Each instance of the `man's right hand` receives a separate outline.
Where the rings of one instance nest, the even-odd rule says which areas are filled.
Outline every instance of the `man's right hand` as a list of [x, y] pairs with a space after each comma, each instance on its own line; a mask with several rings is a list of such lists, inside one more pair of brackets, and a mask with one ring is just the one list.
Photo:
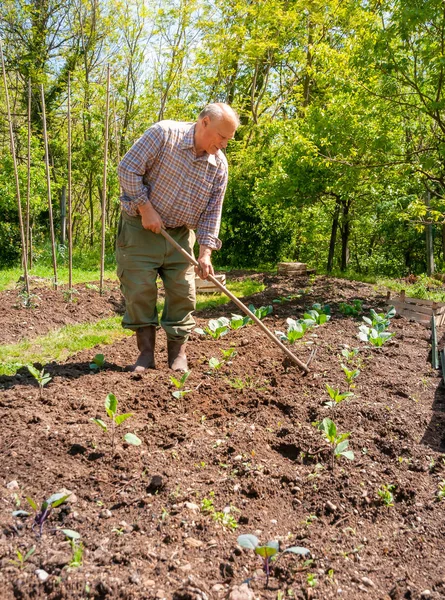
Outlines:
[[164, 226], [164, 225], [160, 216], [148, 200], [146, 203], [138, 207], [139, 214], [141, 215], [141, 220], [143, 228], [151, 231], [158, 234]]

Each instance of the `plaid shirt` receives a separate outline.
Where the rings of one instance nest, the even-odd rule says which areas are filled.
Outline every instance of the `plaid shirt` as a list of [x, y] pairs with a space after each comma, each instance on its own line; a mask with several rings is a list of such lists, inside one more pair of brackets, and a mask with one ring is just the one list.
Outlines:
[[119, 164], [118, 173], [123, 194], [120, 199], [122, 207], [130, 216], [138, 215], [137, 207], [147, 202], [148, 198], [166, 226], [170, 228], [185, 226], [196, 231], [198, 243], [217, 250], [222, 246], [218, 236], [221, 219], [222, 206], [228, 178], [228, 166], [224, 154], [220, 151], [215, 155], [196, 156], [194, 145], [195, 124], [170, 121], [162, 121], [149, 128], [127, 153]]

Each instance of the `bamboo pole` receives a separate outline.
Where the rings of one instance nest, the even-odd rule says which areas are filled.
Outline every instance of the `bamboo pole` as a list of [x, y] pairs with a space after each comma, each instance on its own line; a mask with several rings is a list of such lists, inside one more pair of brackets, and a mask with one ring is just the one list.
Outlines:
[[30, 293], [28, 271], [26, 246], [26, 242], [23, 222], [19, 180], [16, 154], [10, 107], [9, 96], [3, 52], [2, 44], [0, 39], [0, 53], [5, 91], [9, 128], [11, 153], [13, 158], [14, 172], [16, 187], [16, 192], [21, 240], [23, 263], [25, 288], [27, 296], [27, 306], [29, 306], [29, 299]]
[[106, 217], [107, 180], [107, 170], [109, 131], [109, 111], [110, 89], [110, 67], [108, 64], [107, 69], [107, 83], [106, 102], [105, 125], [104, 163], [103, 172], [102, 199], [102, 227], [101, 254], [100, 277], [100, 294], [103, 295], [104, 266], [105, 250]]
[[45, 151], [45, 161], [47, 185], [49, 215], [51, 239], [52, 253], [54, 276], [54, 288], [58, 290], [57, 269], [55, 241], [52, 206], [51, 193], [51, 187], [50, 174], [49, 161], [48, 142], [46, 122], [46, 113], [44, 92], [43, 83], [40, 87], [41, 91], [42, 113], [43, 128]]
[[32, 98], [31, 91], [31, 80], [29, 77], [28, 84], [28, 143], [27, 166], [27, 191], [26, 214], [26, 253], [29, 263], [29, 268], [32, 269], [32, 247], [30, 244], [30, 204], [31, 182], [31, 102]]
[[68, 170], [68, 252], [69, 270], [68, 279], [69, 301], [72, 302], [72, 253], [73, 249], [72, 238], [72, 170], [71, 141], [71, 83], [70, 72], [68, 72], [67, 107], [68, 139], [67, 137]]
[[[255, 315], [217, 279], [213, 276], [209, 274], [208, 279], [230, 298], [238, 307], [256, 323], [257, 323], [266, 335], [277, 345], [278, 345], [285, 354], [307, 374], [309, 371], [309, 367], [297, 358]], [[192, 264], [197, 267], [199, 267], [199, 262], [184, 249], [163, 229], [161, 229], [162, 236], [167, 240]]]

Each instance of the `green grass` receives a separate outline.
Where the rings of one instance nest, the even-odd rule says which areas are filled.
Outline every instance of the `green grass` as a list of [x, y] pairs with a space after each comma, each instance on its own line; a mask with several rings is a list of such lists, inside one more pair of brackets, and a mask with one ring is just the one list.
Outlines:
[[403, 280], [385, 279], [379, 279], [378, 283], [393, 291], [400, 293], [400, 291], [405, 290], [407, 298], [408, 297], [423, 299], [439, 302], [445, 302], [445, 288], [442, 282], [439, 281], [426, 275], [420, 275], [415, 283], [411, 284]]
[[[22, 366], [37, 362], [43, 365], [52, 361], [64, 361], [70, 356], [82, 350], [92, 348], [97, 345], [106, 345], [133, 333], [121, 328], [121, 317], [117, 316], [92, 323], [85, 323], [66, 326], [42, 336], [29, 340], [24, 340], [16, 344], [0, 346], [0, 375], [14, 375]], [[247, 296], [263, 290], [265, 286], [257, 281], [247, 280], [234, 282], [227, 285], [231, 292], [238, 297]], [[197, 310], [216, 307], [229, 302], [229, 298], [222, 293], [209, 295], [201, 294], [197, 295]], [[163, 303], [162, 301], [158, 303], [158, 312], [162, 311]]]
[[[9, 269], [0, 271], [0, 291], [13, 288], [23, 274], [23, 270], [19, 267]], [[93, 270], [86, 270], [77, 268], [73, 268], [72, 279], [74, 285], [94, 281], [98, 282], [100, 277], [100, 273], [99, 269]], [[30, 276], [42, 278], [48, 280], [48, 285], [51, 285], [53, 280], [53, 271], [52, 267], [42, 265], [38, 265], [28, 272]], [[68, 267], [60, 267], [58, 270], [58, 281], [59, 285], [68, 285]], [[117, 276], [115, 270], [106, 270], [103, 277], [107, 280], [116, 280]], [[31, 292], [33, 286], [31, 281]]]
[[16, 344], [0, 346], [0, 375], [14, 375], [22, 366], [37, 362], [43, 364], [53, 361], [63, 361], [71, 355], [83, 350], [102, 344], [109, 344], [133, 333], [129, 330], [124, 330], [121, 325], [121, 317], [113, 317], [93, 323], [69, 325], [45, 335], [30, 340], [24, 340]]

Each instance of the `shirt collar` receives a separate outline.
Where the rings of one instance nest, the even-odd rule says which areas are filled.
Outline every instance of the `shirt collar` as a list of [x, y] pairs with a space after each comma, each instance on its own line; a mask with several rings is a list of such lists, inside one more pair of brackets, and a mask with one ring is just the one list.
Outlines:
[[[180, 145], [180, 149], [192, 148], [194, 154], [195, 154], [194, 147], [194, 142], [195, 124], [193, 124], [184, 136], [182, 141]], [[196, 160], [206, 161], [212, 165], [216, 167], [217, 165], [216, 159], [215, 155], [207, 154], [207, 153], [200, 157], [196, 157]]]

